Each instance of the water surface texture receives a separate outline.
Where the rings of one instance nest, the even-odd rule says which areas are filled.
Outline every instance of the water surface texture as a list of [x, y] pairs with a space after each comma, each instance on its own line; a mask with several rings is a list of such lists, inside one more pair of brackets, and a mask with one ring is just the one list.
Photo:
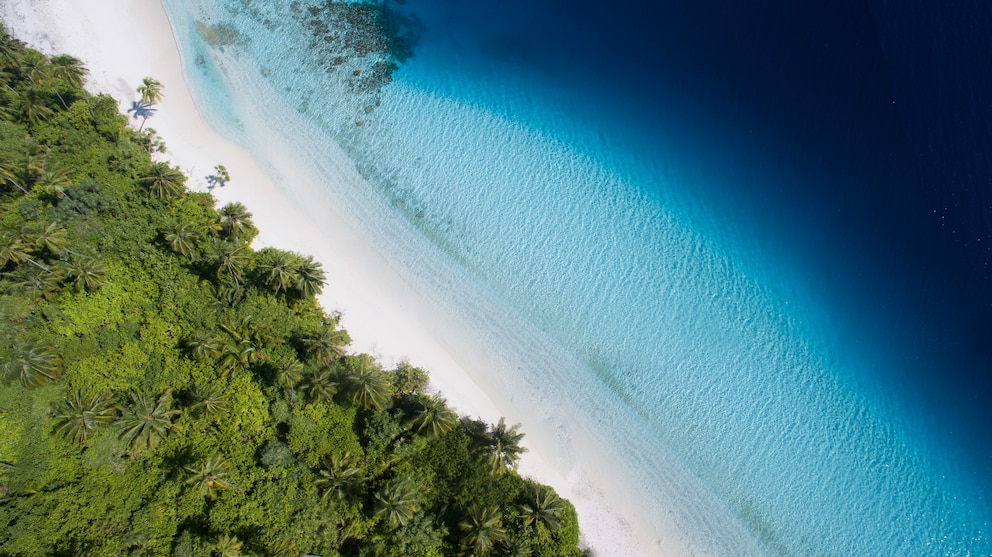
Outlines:
[[544, 415], [565, 451], [580, 436], [617, 459], [643, 499], [636, 502], [660, 532], [679, 532], [664, 544], [684, 553], [738, 555], [990, 555], [992, 413], [988, 400], [992, 353], [992, 163], [991, 7], [979, 2], [942, 3], [866, 1], [649, 2], [412, 0], [375, 9], [303, 0], [165, 0], [198, 102], [211, 123], [264, 160], [272, 142], [288, 145], [319, 174], [322, 150], [343, 148], [368, 182], [360, 187], [329, 187], [326, 195], [361, 218], [385, 254], [503, 358], [514, 374], [488, 380], [532, 413]]

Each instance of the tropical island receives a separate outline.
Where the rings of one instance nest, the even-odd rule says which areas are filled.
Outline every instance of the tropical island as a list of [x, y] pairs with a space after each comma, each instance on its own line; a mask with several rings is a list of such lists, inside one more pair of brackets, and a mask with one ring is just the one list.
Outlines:
[[[311, 257], [270, 247], [254, 250], [251, 245], [257, 231], [245, 206], [233, 202], [217, 210], [211, 193], [188, 191], [184, 173], [157, 158], [167, 147], [146, 123], [162, 93], [161, 83], [149, 78], [138, 88], [142, 98], [133, 108], [133, 127], [110, 96], [89, 94], [82, 86], [87, 70], [71, 55], [48, 57], [0, 31], [0, 331], [0, 555], [420, 555], [579, 555], [576, 510], [550, 488], [520, 476], [515, 469], [522, 451], [519, 427], [459, 417], [429, 385], [426, 371], [404, 363], [387, 370], [370, 355], [351, 353], [338, 314], [324, 312], [315, 299], [328, 282], [320, 264]], [[220, 165], [212, 184], [232, 181]]]

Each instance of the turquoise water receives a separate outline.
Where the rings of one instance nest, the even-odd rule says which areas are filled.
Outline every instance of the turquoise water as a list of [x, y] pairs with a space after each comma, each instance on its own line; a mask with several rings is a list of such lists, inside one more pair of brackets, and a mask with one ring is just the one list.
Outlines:
[[682, 539], [665, 541], [682, 553], [814, 555], [985, 555], [990, 553], [988, 487], [975, 464], [976, 454], [932, 434], [943, 429], [892, 384], [893, 368], [930, 365], [930, 353], [902, 350], [922, 338], [920, 328], [902, 320], [856, 315], [865, 293], [832, 293], [818, 263], [794, 260], [798, 236], [781, 235], [782, 228], [806, 226], [803, 215], [783, 213], [773, 225], [753, 215], [776, 204], [764, 182], [809, 184], [791, 165], [765, 166], [757, 173], [740, 144], [712, 132], [713, 121], [692, 119], [685, 97], [661, 87], [650, 98], [601, 103], [608, 88], [593, 75], [562, 85], [573, 69], [541, 58], [540, 45], [527, 42], [529, 28], [508, 39], [493, 22], [491, 35], [466, 28], [452, 13], [423, 2], [404, 8], [418, 17], [416, 52], [381, 89], [360, 86], [377, 55], [334, 62], [334, 53], [313, 39], [305, 2], [230, 0], [165, 0], [198, 103], [209, 122], [264, 160], [272, 142], [291, 146], [319, 172], [334, 172], [320, 161], [321, 149], [343, 148], [369, 184], [345, 189], [328, 184], [327, 195], [363, 220], [379, 246], [426, 294], [454, 313], [515, 372], [512, 377], [483, 378], [482, 383], [517, 394], [514, 402], [545, 418], [566, 454], [572, 438], [589, 436], [624, 464], [623, 473], [644, 497], [637, 502], [659, 532], [678, 531]]

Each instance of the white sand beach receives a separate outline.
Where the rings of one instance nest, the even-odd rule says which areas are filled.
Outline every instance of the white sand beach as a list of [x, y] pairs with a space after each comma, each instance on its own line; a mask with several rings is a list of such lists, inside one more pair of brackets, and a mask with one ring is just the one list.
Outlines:
[[[351, 215], [346, 215], [318, 195], [319, 187], [305, 171], [291, 176], [258, 163], [247, 151], [223, 137], [203, 120], [184, 78], [181, 60], [167, 15], [157, 0], [5, 0], [0, 7], [0, 16], [10, 33], [48, 54], [69, 53], [83, 60], [90, 73], [87, 88], [114, 96], [125, 110], [138, 96], [135, 89], [147, 75], [164, 83], [164, 99], [146, 126], [155, 129], [169, 147], [164, 157], [189, 175], [189, 188], [203, 191], [215, 165], [224, 164], [232, 176], [231, 184], [213, 191], [219, 202], [240, 201], [252, 212], [260, 233], [255, 246], [275, 246], [312, 255], [323, 264], [330, 280], [320, 301], [326, 309], [339, 311], [353, 340], [352, 351], [375, 354], [388, 366], [404, 360], [430, 371], [433, 384], [459, 412], [494, 422], [505, 415], [511, 423], [519, 421], [530, 442], [521, 464], [521, 472], [552, 486], [576, 505], [585, 542], [599, 555], [660, 555], [662, 547], [650, 522], [604, 479], [612, 474], [606, 459], [595, 458], [566, 462], [552, 443], [543, 443], [555, 433], [538, 430], [539, 417], [528, 418], [506, 398], [482, 391], [478, 378], [497, 368], [488, 355], [460, 336], [458, 325], [442, 314], [393, 268]], [[294, 182], [294, 195], [288, 196], [275, 185], [277, 180]], [[361, 180], [353, 168], [341, 176], [341, 180]], [[572, 447], [571, 455], [586, 455], [588, 447]]]

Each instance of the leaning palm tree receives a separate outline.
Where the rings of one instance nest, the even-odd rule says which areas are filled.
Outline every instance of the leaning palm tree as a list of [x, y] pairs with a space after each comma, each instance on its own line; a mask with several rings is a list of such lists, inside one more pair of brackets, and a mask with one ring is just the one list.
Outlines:
[[8, 160], [0, 161], [0, 179], [13, 185], [25, 195], [29, 193], [29, 192], [19, 181], [20, 168], [12, 161]]
[[362, 471], [356, 458], [346, 452], [341, 456], [333, 455], [324, 461], [322, 470], [318, 471], [315, 483], [321, 492], [321, 500], [326, 504], [333, 500], [343, 502], [356, 495], [361, 483]]
[[150, 194], [161, 199], [168, 199], [180, 197], [186, 192], [184, 186], [186, 178], [180, 171], [163, 162], [154, 162], [149, 168], [138, 180], [140, 184], [148, 188]]
[[39, 271], [15, 275], [11, 275], [14, 280], [11, 284], [12, 291], [24, 294], [35, 301], [48, 300], [52, 300], [55, 294], [59, 291], [61, 278], [56, 273]]
[[37, 51], [30, 49], [26, 49], [20, 56], [18, 68], [22, 75], [28, 78], [31, 82], [36, 84], [43, 80], [47, 77], [50, 66], [50, 62], [47, 56]]
[[219, 453], [215, 453], [195, 467], [185, 467], [186, 471], [190, 473], [190, 477], [186, 481], [187, 485], [198, 487], [202, 496], [207, 499], [215, 499], [219, 490], [234, 487], [226, 479], [230, 472], [231, 467], [227, 460]]
[[84, 396], [82, 390], [76, 390], [67, 400], [57, 406], [54, 413], [55, 427], [55, 433], [81, 446], [99, 427], [111, 424], [117, 411], [110, 393], [100, 393], [90, 397]]
[[36, 186], [40, 187], [42, 192], [54, 200], [59, 200], [63, 198], [69, 199], [73, 204], [75, 203], [66, 193], [67, 188], [73, 184], [72, 175], [72, 170], [63, 166], [56, 162], [49, 159], [45, 159], [42, 165], [42, 170], [41, 174], [36, 181]]
[[326, 282], [326, 275], [320, 263], [315, 261], [310, 255], [305, 257], [298, 257], [294, 269], [297, 280], [295, 287], [304, 297], [312, 297], [320, 294]]
[[520, 424], [516, 424], [508, 428], [505, 422], [505, 418], [501, 418], [496, 427], [487, 433], [487, 448], [489, 461], [494, 473], [500, 473], [507, 468], [515, 468], [522, 453], [527, 451], [519, 444], [525, 435], [519, 432]]
[[32, 342], [27, 342], [16, 346], [12, 357], [2, 365], [3, 381], [8, 384], [16, 380], [24, 387], [29, 389], [43, 385], [55, 379], [61, 371], [62, 357], [54, 347]]
[[54, 56], [50, 58], [50, 74], [54, 77], [60, 79], [69, 85], [76, 88], [81, 88], [88, 71], [83, 64], [81, 60], [69, 55], [62, 54]]
[[171, 389], [167, 389], [157, 400], [153, 400], [138, 392], [131, 392], [132, 406], [116, 424], [120, 429], [120, 438], [128, 443], [134, 448], [143, 448], [153, 449], [167, 437], [169, 432], [174, 426], [172, 419], [180, 412], [172, 408], [172, 398]]
[[54, 112], [48, 105], [48, 94], [40, 89], [34, 88], [28, 88], [20, 97], [21, 102], [20, 107], [21, 113], [27, 121], [33, 124], [46, 120], [53, 116]]
[[506, 539], [506, 532], [502, 526], [502, 514], [496, 506], [486, 507], [480, 507], [473, 505], [468, 508], [468, 515], [459, 524], [459, 529], [464, 533], [461, 542], [464, 556], [485, 556], [493, 552], [496, 544]]
[[141, 102], [148, 104], [156, 104], [161, 101], [163, 95], [162, 93], [164, 86], [158, 81], [149, 77], [145, 77], [142, 81], [142, 85], [137, 88], [137, 92], [141, 95]]
[[368, 354], [359, 354], [361, 355], [347, 357], [345, 362], [347, 369], [347, 380], [353, 403], [361, 409], [382, 408], [386, 406], [392, 394], [392, 385], [385, 373]]
[[445, 399], [436, 394], [430, 397], [420, 397], [419, 401], [421, 406], [414, 416], [413, 424], [417, 432], [429, 435], [432, 439], [436, 439], [453, 430], [459, 420], [457, 414], [447, 406]]
[[397, 478], [387, 484], [385, 488], [374, 494], [376, 505], [375, 518], [384, 518], [389, 526], [395, 528], [406, 525], [415, 515], [420, 508], [422, 501], [423, 487], [407, 478]]
[[67, 243], [67, 230], [57, 222], [51, 222], [45, 228], [41, 229], [30, 228], [26, 230], [25, 239], [36, 249], [41, 250], [45, 250], [52, 255], [57, 255], [62, 254]]

